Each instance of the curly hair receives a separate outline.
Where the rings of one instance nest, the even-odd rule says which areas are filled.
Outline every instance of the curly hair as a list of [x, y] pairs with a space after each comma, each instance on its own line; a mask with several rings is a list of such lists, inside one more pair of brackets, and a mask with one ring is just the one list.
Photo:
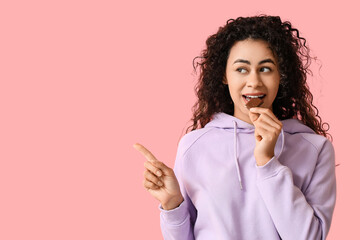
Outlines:
[[332, 140], [331, 134], [327, 133], [330, 124], [322, 122], [318, 109], [313, 104], [313, 97], [306, 82], [307, 74], [313, 74], [309, 68], [311, 61], [310, 50], [306, 45], [306, 38], [300, 37], [298, 29], [292, 27], [289, 21], [282, 22], [279, 16], [260, 15], [252, 17], [240, 17], [236, 19], [229, 19], [224, 27], [220, 27], [216, 34], [210, 35], [206, 41], [206, 48], [201, 52], [201, 56], [198, 56], [193, 59], [193, 66], [195, 73], [198, 66], [200, 66], [200, 73], [198, 81], [195, 87], [195, 91], [198, 98], [192, 109], [193, 115], [191, 121], [193, 122], [191, 126], [187, 128], [186, 133], [203, 127], [211, 120], [214, 113], [223, 112], [232, 115], [234, 114], [234, 104], [231, 98], [228, 85], [222, 83], [226, 69], [226, 65], [230, 50], [236, 42], [248, 39], [259, 39], [264, 40], [269, 44], [270, 48], [278, 60], [279, 70], [281, 76], [278, 93], [272, 105], [275, 116], [280, 120], [292, 118], [296, 118], [316, 132]]

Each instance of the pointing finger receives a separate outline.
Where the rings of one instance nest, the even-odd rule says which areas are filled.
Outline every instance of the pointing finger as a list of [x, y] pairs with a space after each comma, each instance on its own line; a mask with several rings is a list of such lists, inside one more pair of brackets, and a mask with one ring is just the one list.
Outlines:
[[152, 153], [142, 145], [138, 143], [137, 143], [133, 145], [133, 147], [144, 155], [147, 159], [148, 160], [152, 162], [154, 162], [158, 161]]

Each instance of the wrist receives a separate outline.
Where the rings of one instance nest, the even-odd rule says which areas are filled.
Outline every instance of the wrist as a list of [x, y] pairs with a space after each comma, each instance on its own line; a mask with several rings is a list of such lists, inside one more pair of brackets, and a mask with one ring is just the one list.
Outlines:
[[162, 208], [165, 210], [171, 210], [176, 208], [179, 207], [179, 206], [184, 200], [181, 194], [180, 196], [170, 200], [171, 201], [169, 201], [165, 203], [161, 203]]
[[257, 166], [263, 166], [269, 162], [274, 156], [274, 154], [272, 157], [266, 156], [255, 158]]

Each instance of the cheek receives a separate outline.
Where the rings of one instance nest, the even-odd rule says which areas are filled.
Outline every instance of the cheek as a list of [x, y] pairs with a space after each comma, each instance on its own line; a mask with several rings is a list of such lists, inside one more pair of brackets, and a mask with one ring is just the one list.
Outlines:
[[274, 101], [277, 95], [279, 88], [278, 84], [277, 86], [274, 86], [272, 91], [271, 93], [271, 97], [272, 103]]
[[267, 95], [269, 96], [269, 100], [274, 100], [277, 94], [279, 87], [279, 81], [278, 83], [277, 79], [270, 79], [272, 80], [268, 79], [271, 80], [267, 82], [266, 87], [268, 91]]
[[229, 88], [230, 92], [234, 94], [234, 95], [238, 95], [240, 94], [242, 89], [242, 85], [241, 83], [237, 81], [236, 83], [232, 82], [229, 84]]
[[279, 88], [279, 85], [276, 85], [274, 88], [274, 95], [276, 96], [278, 92]]

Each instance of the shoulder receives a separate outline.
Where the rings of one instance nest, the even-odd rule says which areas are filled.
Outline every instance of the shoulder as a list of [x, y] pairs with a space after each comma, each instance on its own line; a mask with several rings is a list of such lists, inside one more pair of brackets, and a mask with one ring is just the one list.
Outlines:
[[331, 141], [325, 137], [321, 135], [314, 133], [297, 133], [290, 135], [286, 136], [288, 141], [285, 140], [285, 144], [288, 146], [292, 153], [291, 156], [301, 156], [302, 161], [305, 165], [310, 166], [314, 166], [318, 165], [322, 162], [327, 164], [334, 165], [335, 161], [335, 153], [333, 145]]
[[178, 154], [181, 155], [185, 155], [189, 150], [195, 144], [201, 139], [205, 137], [208, 133], [214, 129], [215, 128], [202, 128], [200, 129], [194, 130], [184, 135], [180, 140], [178, 144]]
[[333, 151], [333, 146], [330, 140], [323, 136], [315, 133], [300, 133], [300, 135], [305, 142], [306, 142], [314, 148], [319, 153], [325, 148], [332, 149]]
[[318, 153], [325, 147], [333, 147], [331, 141], [325, 137], [316, 133], [309, 127], [297, 119], [287, 119], [282, 121], [283, 123], [284, 133], [286, 131], [289, 142], [297, 147], [305, 146], [311, 148], [317, 152]]

